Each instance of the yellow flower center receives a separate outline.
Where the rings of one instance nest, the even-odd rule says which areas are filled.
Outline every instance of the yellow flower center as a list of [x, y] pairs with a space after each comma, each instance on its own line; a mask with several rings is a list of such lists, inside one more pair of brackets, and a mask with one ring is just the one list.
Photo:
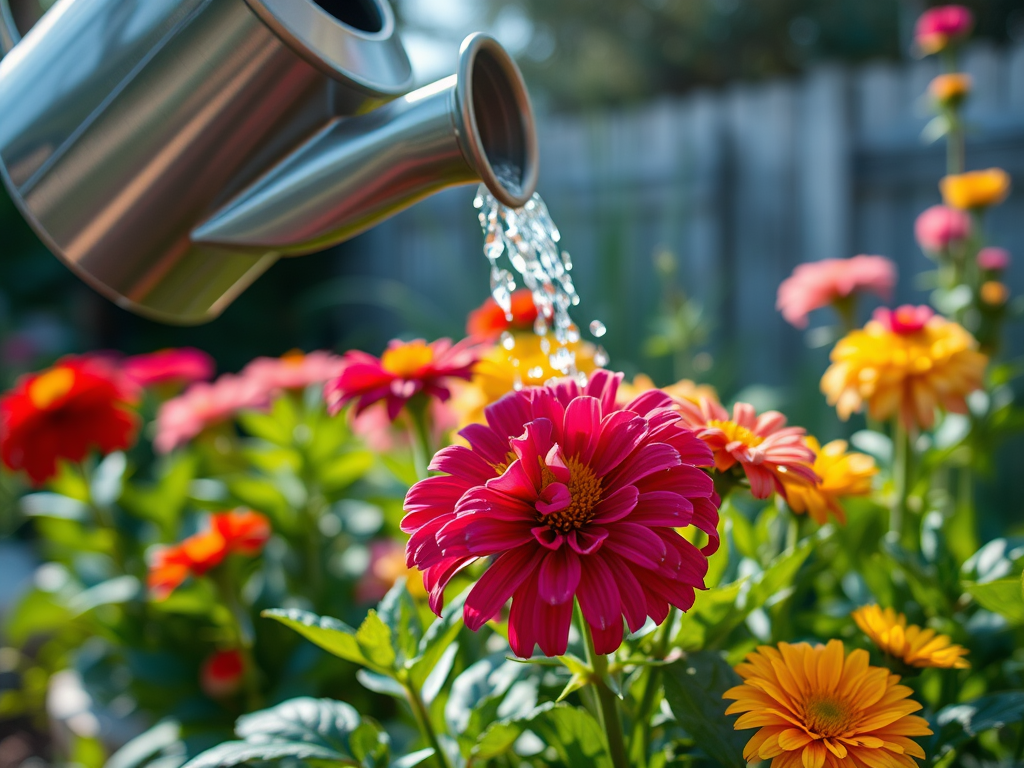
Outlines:
[[[566, 462], [571, 473], [568, 488], [571, 500], [569, 506], [562, 510], [544, 515], [538, 514], [538, 520], [559, 533], [566, 534], [581, 528], [592, 519], [594, 508], [601, 499], [602, 488], [601, 481], [590, 467], [578, 461], [575, 457], [570, 457]], [[542, 469], [545, 487], [556, 479], [551, 471], [545, 465]]]
[[708, 422], [708, 428], [716, 428], [722, 431], [731, 443], [738, 441], [750, 447], [755, 447], [761, 444], [765, 439], [757, 435], [747, 428], [740, 425], [732, 421], [712, 420]]
[[433, 361], [434, 354], [432, 349], [422, 340], [418, 340], [409, 343], [387, 349], [383, 354], [381, 360], [383, 369], [395, 376], [405, 378], [413, 376]]
[[305, 361], [305, 355], [301, 350], [293, 349], [281, 356], [281, 361], [287, 365], [298, 367]]
[[44, 373], [31, 382], [28, 388], [28, 394], [31, 401], [38, 409], [46, 409], [50, 407], [58, 400], [68, 394], [72, 388], [75, 378], [74, 372], [70, 368], [58, 367]]
[[807, 702], [805, 713], [805, 722], [808, 729], [824, 737], [833, 737], [841, 735], [849, 729], [851, 717], [850, 707], [847, 703], [831, 698], [816, 698]]

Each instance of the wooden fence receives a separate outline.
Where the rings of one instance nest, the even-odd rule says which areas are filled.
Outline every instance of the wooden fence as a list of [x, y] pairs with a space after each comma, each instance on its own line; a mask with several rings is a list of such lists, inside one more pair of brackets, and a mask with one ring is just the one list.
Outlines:
[[[540, 118], [541, 191], [574, 259], [577, 284], [584, 301], [576, 317], [583, 327], [596, 316], [608, 325], [606, 343], [616, 364], [652, 366], [639, 353], [661, 293], [651, 256], [661, 247], [678, 254], [681, 286], [704, 305], [713, 327], [711, 350], [737, 364], [715, 377], [731, 391], [753, 383], [792, 384], [796, 370], [819, 376], [826, 350], [807, 352], [800, 333], [786, 325], [774, 310], [776, 286], [802, 261], [867, 253], [885, 254], [898, 262], [901, 278], [897, 299], [923, 303], [927, 296], [914, 287], [914, 277], [929, 265], [913, 241], [913, 222], [918, 212], [940, 200], [936, 183], [944, 171], [944, 144], [923, 145], [920, 132], [930, 117], [922, 96], [938, 65], [930, 60], [906, 63], [880, 63], [854, 68], [823, 66], [800, 79], [736, 85], [721, 91], [704, 91], [627, 110]], [[343, 267], [347, 276], [373, 276], [401, 281], [456, 330], [466, 310], [480, 301], [486, 290], [486, 271], [469, 188], [437, 195], [355, 241]], [[968, 168], [1004, 167], [1018, 180], [1018, 191], [989, 218], [992, 239], [1018, 256], [1009, 278], [1017, 296], [1024, 288], [1024, 50], [977, 45], [965, 53], [964, 68], [975, 80], [968, 108]]]

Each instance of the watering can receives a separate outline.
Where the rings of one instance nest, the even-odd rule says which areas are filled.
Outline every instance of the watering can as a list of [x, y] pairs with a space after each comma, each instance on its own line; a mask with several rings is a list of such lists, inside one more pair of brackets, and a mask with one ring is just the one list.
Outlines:
[[411, 92], [412, 71], [387, 0], [58, 0], [20, 39], [18, 0], [0, 0], [0, 45], [9, 50], [0, 62], [0, 175], [17, 207], [47, 247], [88, 284], [121, 306], [163, 323], [194, 324], [212, 319], [280, 257], [307, 254], [344, 241], [444, 187], [482, 181], [499, 201], [517, 208], [529, 199], [537, 182], [538, 150], [529, 97], [516, 64], [494, 39], [478, 33], [463, 41], [456, 75]]

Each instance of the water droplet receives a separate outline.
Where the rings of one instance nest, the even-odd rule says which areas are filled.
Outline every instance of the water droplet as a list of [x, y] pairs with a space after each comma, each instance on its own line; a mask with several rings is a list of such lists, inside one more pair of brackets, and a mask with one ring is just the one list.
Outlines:
[[599, 320], [596, 319], [591, 321], [589, 328], [591, 334], [596, 338], [600, 338], [604, 336], [607, 330], [605, 325]]
[[532, 368], [527, 372], [528, 378], [533, 379], [540, 379], [544, 374], [544, 368], [540, 366], [536, 366]]
[[516, 373], [513, 380], [513, 388], [515, 391], [519, 391], [523, 389], [524, 385], [522, 380], [518, 373]]
[[588, 377], [586, 373], [581, 371], [576, 374], [576, 381], [580, 387], [586, 387], [589, 381]]
[[483, 207], [484, 201], [484, 197], [478, 193], [474, 198], [472, 203], [474, 208], [479, 209]]
[[508, 331], [503, 331], [500, 338], [501, 344], [503, 348], [509, 351], [513, 350], [515, 347], [515, 337]]
[[538, 335], [543, 336], [547, 334], [548, 330], [547, 324], [543, 318], [543, 313], [541, 312], [534, 323], [534, 333]]
[[608, 354], [602, 346], [598, 346], [594, 354], [594, 363], [599, 367], [604, 367], [609, 363], [610, 359]]
[[542, 338], [539, 345], [542, 353], [547, 354], [550, 352], [551, 346], [550, 340], [546, 338]]

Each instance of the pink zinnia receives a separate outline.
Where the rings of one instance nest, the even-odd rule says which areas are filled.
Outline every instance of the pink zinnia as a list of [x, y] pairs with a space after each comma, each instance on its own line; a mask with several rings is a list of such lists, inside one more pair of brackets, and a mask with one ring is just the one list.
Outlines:
[[896, 268], [893, 262], [882, 256], [860, 255], [847, 259], [829, 259], [801, 264], [796, 267], [792, 275], [781, 283], [778, 289], [776, 308], [781, 311], [785, 320], [796, 327], [804, 328], [808, 325], [807, 316], [811, 311], [827, 306], [858, 291], [867, 290], [885, 299], [889, 297], [896, 282]]
[[971, 234], [971, 223], [970, 216], [966, 212], [942, 205], [935, 205], [922, 212], [915, 221], [915, 236], [918, 243], [923, 250], [934, 253], [945, 251], [952, 242], [966, 240]]
[[181, 348], [161, 350], [151, 353], [132, 356], [122, 360], [119, 366], [123, 374], [130, 380], [143, 387], [165, 384], [184, 385], [199, 381], [208, 381], [215, 373], [215, 363], [212, 357], [204, 351], [194, 348]]
[[386, 402], [388, 418], [394, 420], [409, 400], [419, 393], [445, 402], [451, 395], [446, 382], [454, 378], [469, 380], [479, 355], [477, 347], [468, 339], [453, 345], [450, 339], [441, 339], [428, 344], [422, 338], [409, 342], [393, 340], [380, 358], [358, 351], [349, 351], [343, 358], [345, 366], [340, 376], [325, 387], [325, 396], [331, 413], [336, 413], [349, 402], [356, 401], [355, 410], [356, 416], [373, 403], [381, 401]]
[[887, 330], [900, 335], [909, 335], [922, 330], [935, 313], [930, 307], [923, 305], [918, 306], [910, 305], [903, 305], [895, 309], [880, 307], [875, 310], [872, 319], [879, 323]]
[[769, 411], [759, 415], [751, 404], [736, 402], [731, 415], [719, 402], [702, 397], [698, 403], [677, 399], [676, 405], [685, 422], [713, 451], [715, 470], [725, 473], [738, 464], [743, 469], [754, 498], [768, 498], [774, 490], [785, 498], [786, 492], [780, 476], [795, 477], [814, 484], [819, 481], [812, 468], [816, 455], [804, 442], [805, 429], [797, 427], [786, 427], [786, 417], [776, 411]]
[[245, 409], [262, 408], [267, 405], [267, 393], [257, 382], [238, 375], [225, 374], [212, 383], [199, 382], [194, 384], [181, 395], [165, 402], [160, 408], [155, 422], [156, 432], [154, 447], [159, 453], [168, 453], [178, 446], [189, 441], [208, 427], [232, 418], [238, 411]]
[[301, 390], [313, 384], [320, 384], [340, 376], [345, 366], [343, 358], [325, 351], [315, 351], [307, 354], [296, 352], [289, 353], [279, 358], [261, 357], [254, 359], [243, 370], [240, 375], [258, 384], [268, 395], [275, 395], [285, 390]]
[[989, 271], [1001, 271], [1005, 270], [1009, 267], [1011, 259], [1009, 251], [1003, 248], [990, 246], [981, 249], [977, 255], [977, 264], [981, 269]]
[[929, 54], [940, 52], [951, 42], [966, 38], [973, 29], [974, 21], [973, 14], [967, 7], [960, 5], [946, 5], [932, 8], [924, 12], [917, 20], [915, 31], [915, 40], [922, 53]]
[[[680, 423], [671, 398], [659, 390], [647, 391], [621, 409], [615, 403], [621, 375], [597, 370], [584, 389], [568, 378], [555, 385], [512, 392], [485, 409], [487, 424], [472, 424], [459, 432], [469, 445], [446, 447], [435, 456], [430, 469], [446, 474], [426, 478], [410, 488], [401, 528], [412, 535], [407, 547], [408, 564], [423, 570], [432, 610], [440, 612], [445, 586], [458, 571], [479, 558], [495, 558], [468, 594], [463, 613], [466, 626], [475, 631], [499, 613], [510, 598], [509, 639], [516, 656], [529, 657], [537, 643], [546, 656], [565, 654], [575, 598], [593, 633], [596, 652], [606, 655], [620, 646], [623, 636], [623, 616], [630, 631], [638, 631], [649, 616], [660, 625], [666, 618], [671, 604], [685, 611], [693, 605], [696, 589], [703, 589], [708, 556], [718, 548], [718, 511], [711, 478], [697, 467], [711, 465], [711, 451]], [[710, 541], [701, 551], [676, 531], [691, 524], [706, 532]]]

